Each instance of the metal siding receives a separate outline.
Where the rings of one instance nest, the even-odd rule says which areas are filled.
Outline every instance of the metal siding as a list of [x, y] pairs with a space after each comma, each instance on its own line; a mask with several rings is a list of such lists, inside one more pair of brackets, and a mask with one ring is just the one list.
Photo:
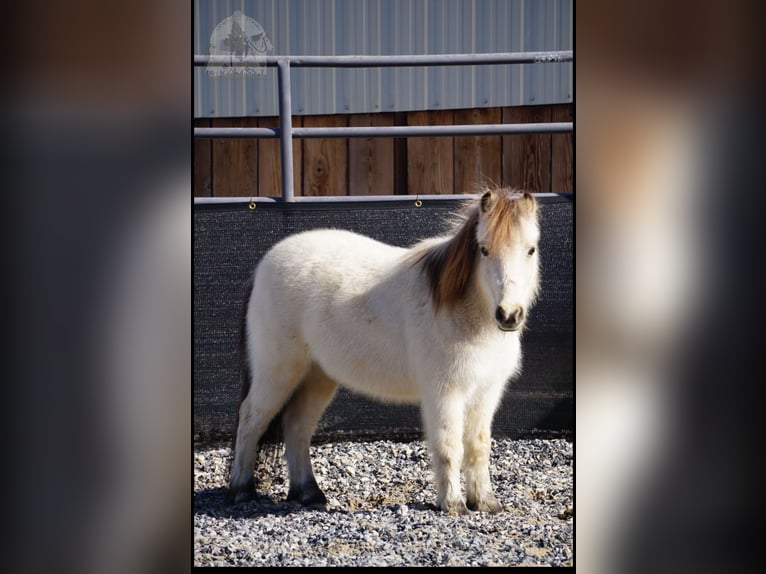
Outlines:
[[[560, 46], [573, 46], [573, 7], [570, 1], [561, 1], [560, 6], [557, 41]], [[564, 102], [568, 102], [572, 101], [574, 90], [574, 81], [571, 66], [565, 67], [560, 66], [558, 69], [560, 91], [556, 95], [559, 101]]]
[[[494, 9], [496, 4], [491, 2], [487, 3], [477, 2], [475, 6], [476, 51], [480, 53], [490, 51], [495, 48], [496, 43], [493, 24], [495, 16]], [[495, 85], [498, 66], [478, 66], [475, 71], [475, 85], [474, 102], [480, 107], [489, 106], [492, 95], [495, 90]]]
[[[272, 55], [393, 55], [531, 51], [572, 49], [572, 0], [195, 0], [194, 49], [196, 54], [207, 54], [210, 36], [217, 24], [239, 10], [262, 25], [273, 46]], [[366, 69], [293, 69], [291, 73], [293, 92], [293, 113], [301, 115], [494, 107], [572, 102], [573, 87], [572, 64], [557, 64]], [[266, 76], [243, 76], [209, 77], [205, 68], [194, 69], [195, 117], [278, 116], [276, 68], [268, 68]]]

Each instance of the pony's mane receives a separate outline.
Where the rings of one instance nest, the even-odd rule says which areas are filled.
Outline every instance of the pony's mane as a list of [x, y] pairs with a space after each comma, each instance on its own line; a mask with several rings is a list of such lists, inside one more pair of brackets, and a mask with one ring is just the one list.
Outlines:
[[415, 248], [415, 263], [422, 263], [422, 270], [427, 278], [434, 308], [438, 311], [442, 306], [450, 307], [463, 299], [466, 294], [476, 263], [478, 252], [477, 231], [480, 215], [484, 214], [489, 242], [487, 246], [491, 251], [509, 243], [512, 239], [516, 225], [520, 218], [535, 215], [537, 207], [535, 200], [530, 194], [507, 188], [483, 188], [482, 195], [466, 203], [456, 215], [453, 225], [451, 237], [436, 242], [426, 241]]

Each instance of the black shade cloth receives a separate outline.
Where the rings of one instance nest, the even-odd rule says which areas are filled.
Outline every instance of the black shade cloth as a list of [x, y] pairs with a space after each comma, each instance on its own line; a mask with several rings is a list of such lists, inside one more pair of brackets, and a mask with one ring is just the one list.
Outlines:
[[[194, 380], [194, 432], [196, 444], [211, 444], [230, 440], [234, 429], [240, 389], [238, 348], [240, 316], [245, 295], [245, 285], [258, 261], [271, 246], [290, 234], [316, 228], [339, 228], [354, 231], [393, 245], [405, 246], [447, 230], [447, 217], [459, 208], [458, 200], [429, 200], [418, 209], [410, 198], [402, 202], [354, 202], [311, 204], [259, 204], [253, 211], [245, 204], [201, 204], [194, 207]], [[541, 291], [537, 304], [532, 308], [522, 342], [524, 356], [522, 375], [509, 385], [494, 420], [492, 435], [514, 437], [571, 435], [574, 428], [573, 385], [573, 201], [566, 196], [538, 198], [541, 208]], [[340, 389], [320, 421], [315, 440], [358, 439], [411, 439], [421, 436], [421, 422], [417, 406], [384, 405]]]

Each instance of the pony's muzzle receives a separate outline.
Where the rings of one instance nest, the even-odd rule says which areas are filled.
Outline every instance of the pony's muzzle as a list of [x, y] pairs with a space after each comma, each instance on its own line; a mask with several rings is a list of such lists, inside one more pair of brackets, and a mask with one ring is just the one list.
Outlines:
[[520, 306], [515, 307], [509, 312], [505, 310], [502, 306], [498, 306], [496, 310], [495, 317], [497, 323], [500, 329], [504, 331], [514, 331], [519, 329], [523, 324], [525, 317], [524, 309]]

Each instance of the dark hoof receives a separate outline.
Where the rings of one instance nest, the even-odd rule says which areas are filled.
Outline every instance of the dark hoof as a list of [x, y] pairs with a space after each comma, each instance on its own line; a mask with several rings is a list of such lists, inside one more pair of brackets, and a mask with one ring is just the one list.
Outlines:
[[299, 487], [291, 487], [288, 493], [287, 501], [296, 501], [305, 507], [316, 506], [326, 506], [327, 502], [326, 497], [314, 480]]
[[234, 505], [239, 504], [253, 500], [255, 497], [255, 487], [254, 480], [252, 480], [242, 487], [229, 487], [229, 495]]

